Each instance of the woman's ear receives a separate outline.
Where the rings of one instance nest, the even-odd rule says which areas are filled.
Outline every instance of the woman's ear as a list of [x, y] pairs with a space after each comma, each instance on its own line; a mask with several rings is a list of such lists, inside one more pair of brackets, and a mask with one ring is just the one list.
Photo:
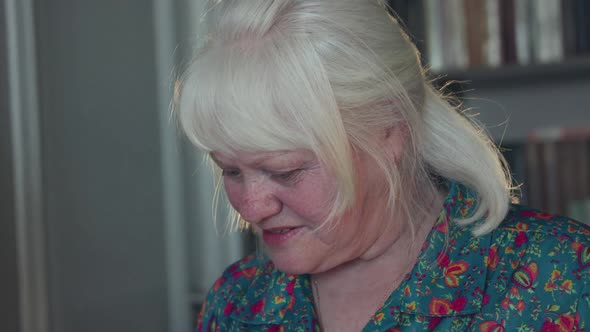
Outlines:
[[393, 126], [385, 129], [385, 133], [382, 137], [381, 142], [386, 153], [391, 160], [399, 161], [404, 151], [407, 140], [408, 134], [408, 128], [406, 123], [400, 123]]

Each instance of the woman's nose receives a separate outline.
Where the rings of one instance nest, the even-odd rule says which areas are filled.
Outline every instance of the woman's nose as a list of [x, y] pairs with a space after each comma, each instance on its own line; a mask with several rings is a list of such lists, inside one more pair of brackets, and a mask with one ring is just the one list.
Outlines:
[[251, 223], [258, 223], [278, 214], [282, 208], [282, 204], [278, 198], [274, 194], [270, 185], [265, 183], [267, 181], [261, 180], [263, 181], [253, 181], [245, 183], [244, 184], [238, 211], [244, 220]]

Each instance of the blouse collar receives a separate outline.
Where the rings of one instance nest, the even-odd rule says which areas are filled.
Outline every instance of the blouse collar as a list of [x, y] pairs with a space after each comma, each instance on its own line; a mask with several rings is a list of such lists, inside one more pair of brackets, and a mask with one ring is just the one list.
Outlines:
[[[485, 300], [484, 295], [487, 265], [491, 235], [476, 237], [471, 233], [474, 226], [460, 226], [451, 220], [467, 218], [474, 212], [477, 201], [476, 194], [468, 188], [458, 183], [450, 182], [448, 194], [438, 218], [422, 247], [418, 261], [399, 287], [388, 298], [381, 309], [373, 315], [373, 320], [381, 320], [401, 313], [435, 317], [441, 317], [468, 314], [480, 311]], [[278, 271], [266, 258], [260, 257], [264, 262], [244, 294], [238, 295], [246, 297], [247, 301], [231, 301], [237, 305], [232, 310], [232, 317], [245, 324], [286, 324], [290, 322], [297, 322], [299, 328], [302, 322], [308, 325], [306, 330], [317, 330], [317, 317], [313, 303], [313, 296], [309, 275], [291, 275]]]

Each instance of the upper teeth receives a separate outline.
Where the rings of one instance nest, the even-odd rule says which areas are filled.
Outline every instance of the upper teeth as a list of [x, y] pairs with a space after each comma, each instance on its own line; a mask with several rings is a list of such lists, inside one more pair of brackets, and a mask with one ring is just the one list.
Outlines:
[[289, 231], [291, 229], [279, 229], [281, 230], [276, 230], [270, 231], [273, 233], [285, 233]]

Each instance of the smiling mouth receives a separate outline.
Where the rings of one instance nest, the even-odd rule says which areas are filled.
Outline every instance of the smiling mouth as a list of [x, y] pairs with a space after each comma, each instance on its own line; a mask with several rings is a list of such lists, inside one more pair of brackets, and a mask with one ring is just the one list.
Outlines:
[[283, 228], [281, 229], [270, 230], [264, 231], [274, 234], [283, 234], [287, 233], [293, 229], [295, 228]]
[[299, 234], [304, 227], [281, 227], [277, 228], [263, 230], [262, 238], [267, 245], [274, 247], [286, 245], [288, 242]]

